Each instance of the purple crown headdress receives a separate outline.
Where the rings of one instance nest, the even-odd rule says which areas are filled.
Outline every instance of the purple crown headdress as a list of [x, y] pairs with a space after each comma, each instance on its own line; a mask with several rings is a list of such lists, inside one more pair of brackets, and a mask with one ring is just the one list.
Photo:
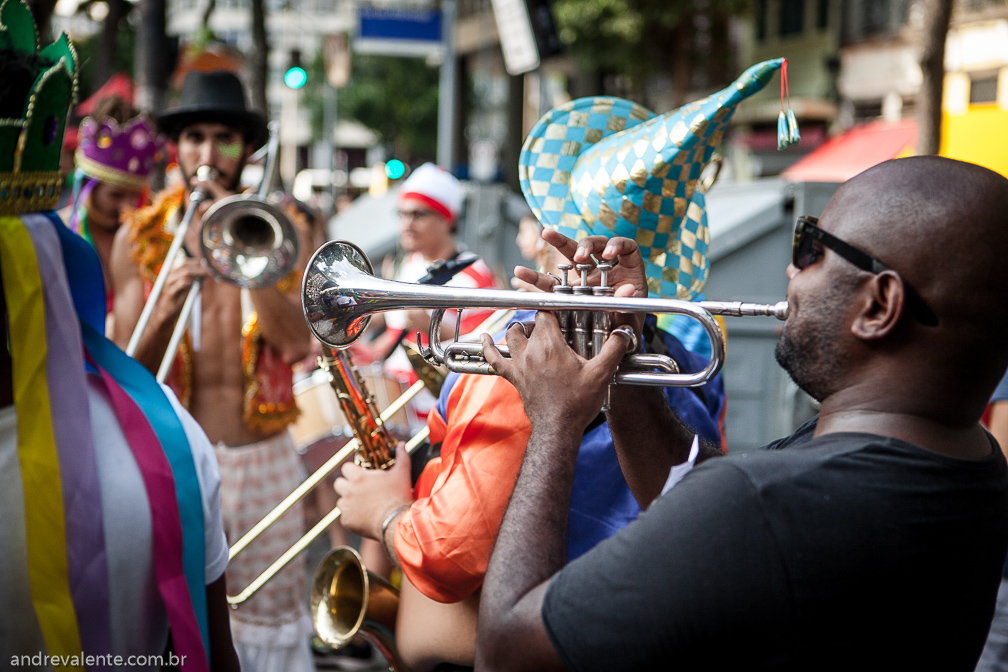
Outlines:
[[89, 177], [108, 184], [131, 189], [143, 189], [149, 175], [159, 160], [164, 144], [164, 138], [157, 131], [152, 121], [144, 115], [140, 115], [119, 126], [113, 119], [106, 119], [99, 123], [89, 116], [81, 123], [79, 136], [80, 140], [76, 155], [78, 169]]

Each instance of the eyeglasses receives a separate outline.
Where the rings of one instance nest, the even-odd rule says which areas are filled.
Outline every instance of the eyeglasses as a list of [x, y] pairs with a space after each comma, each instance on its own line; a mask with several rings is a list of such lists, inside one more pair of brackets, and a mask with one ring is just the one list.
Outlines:
[[430, 216], [434, 214], [434, 212], [430, 210], [399, 210], [398, 213], [399, 218], [403, 220], [422, 219]]
[[[821, 256], [821, 251], [816, 247], [815, 242], [832, 250], [840, 256], [860, 269], [875, 274], [885, 271], [893, 270], [874, 257], [828, 233], [817, 226], [818, 219], [810, 216], [803, 216], [798, 218], [793, 239], [792, 264], [800, 270], [807, 268]], [[917, 321], [927, 326], [938, 326], [938, 319], [912, 286], [896, 272], [905, 289], [908, 311]]]

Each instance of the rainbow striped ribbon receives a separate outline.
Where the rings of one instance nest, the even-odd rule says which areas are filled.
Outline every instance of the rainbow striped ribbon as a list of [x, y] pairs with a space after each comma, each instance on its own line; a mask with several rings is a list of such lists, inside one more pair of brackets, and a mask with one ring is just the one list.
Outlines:
[[[72, 558], [68, 546], [79, 532], [77, 517], [66, 518], [67, 503], [86, 506], [95, 502], [80, 502], [62, 477], [66, 470], [61, 463], [62, 454], [57, 444], [66, 438], [62, 429], [56, 428], [51, 388], [59, 388], [59, 381], [50, 381], [49, 355], [62, 348], [64, 354], [81, 356], [79, 333], [76, 345], [57, 341], [67, 333], [47, 329], [47, 302], [56, 292], [56, 288], [45, 286], [34, 244], [25, 223], [16, 217], [2, 217], [0, 221], [0, 262], [10, 327], [14, 396], [18, 427], [18, 455], [24, 494], [25, 540], [32, 600], [48, 653], [57, 656], [76, 656], [82, 651], [81, 636], [71, 588], [80, 577], [80, 567]], [[54, 262], [59, 252], [57, 240], [39, 236], [42, 261]], [[82, 360], [75, 368], [83, 374]], [[78, 434], [90, 437], [90, 431]]]
[[149, 372], [103, 337], [105, 285], [94, 248], [53, 219], [63, 247], [67, 272], [87, 351], [93, 359], [113, 400], [115, 410], [141, 471], [151, 508], [154, 538], [155, 577], [167, 610], [177, 653], [187, 655], [187, 670], [205, 670], [209, 656], [209, 630], [206, 602], [204, 525], [201, 492], [192, 453], [183, 426], [169, 400]]
[[[100, 266], [94, 250], [48, 213], [0, 218], [0, 267], [9, 316], [18, 440], [17, 449], [24, 495], [25, 546], [32, 603], [48, 654], [69, 659], [82, 653], [101, 654], [110, 652], [108, 572], [104, 543], [99, 480], [86, 390], [82, 335], [114, 402], [114, 407], [141, 470], [153, 514], [155, 576], [167, 609], [177, 653], [187, 656], [187, 669], [206, 670], [209, 666], [202, 503], [196, 470], [184, 429], [163, 391], [146, 371], [103, 338], [104, 290]], [[81, 320], [66, 319], [76, 313]]]
[[[169, 460], [162, 450], [155, 431], [141, 408], [106, 368], [94, 361], [93, 355], [110, 363], [116, 363], [116, 353], [134, 363], [85, 323], [84, 336], [87, 345], [89, 360], [98, 369], [130, 447], [139, 467], [149, 499], [151, 510], [155, 571], [157, 583], [168, 614], [175, 651], [187, 660], [186, 669], [201, 672], [209, 669], [208, 656], [184, 572], [182, 555], [178, 551], [183, 545], [183, 529], [176, 498], [175, 480]], [[150, 390], [143, 390], [143, 395], [149, 395]], [[124, 378], [120, 370], [119, 379]]]

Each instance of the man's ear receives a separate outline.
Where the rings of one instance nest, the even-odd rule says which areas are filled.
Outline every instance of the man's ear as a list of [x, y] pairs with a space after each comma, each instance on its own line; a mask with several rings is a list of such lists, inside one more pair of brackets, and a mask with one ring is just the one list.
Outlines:
[[872, 277], [861, 289], [862, 295], [859, 304], [860, 308], [851, 325], [851, 333], [862, 340], [876, 340], [886, 337], [894, 330], [906, 308], [906, 298], [905, 289], [902, 279], [895, 271], [887, 270]]

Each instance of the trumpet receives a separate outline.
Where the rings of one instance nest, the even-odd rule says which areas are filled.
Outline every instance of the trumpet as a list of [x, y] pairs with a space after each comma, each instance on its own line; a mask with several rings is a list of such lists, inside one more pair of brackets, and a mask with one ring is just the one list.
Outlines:
[[[569, 343], [584, 357], [592, 357], [611, 332], [609, 314], [615, 312], [684, 315], [700, 323], [712, 342], [712, 358], [700, 372], [680, 373], [677, 362], [664, 355], [632, 353], [637, 344], [632, 342], [614, 377], [614, 383], [653, 386], [700, 387], [719, 373], [726, 356], [726, 339], [715, 316], [771, 316], [783, 321], [787, 316], [787, 301], [774, 304], [614, 297], [614, 288], [605, 284], [612, 264], [599, 262], [603, 286], [589, 287], [586, 280], [592, 265], [578, 265], [582, 283], [574, 288], [564, 282], [551, 293], [435, 287], [387, 280], [372, 276], [367, 258], [359, 248], [347, 242], [333, 241], [319, 248], [310, 260], [302, 284], [302, 301], [307, 322], [318, 339], [335, 350], [347, 347], [362, 334], [372, 314], [385, 311], [421, 308], [434, 309], [428, 334], [429, 346], [422, 350], [426, 360], [462, 373], [494, 373], [482, 354], [481, 344], [457, 340], [443, 348], [439, 341], [441, 319], [445, 310], [471, 308], [502, 308], [556, 311]], [[503, 356], [508, 356], [507, 347], [497, 346]]]

